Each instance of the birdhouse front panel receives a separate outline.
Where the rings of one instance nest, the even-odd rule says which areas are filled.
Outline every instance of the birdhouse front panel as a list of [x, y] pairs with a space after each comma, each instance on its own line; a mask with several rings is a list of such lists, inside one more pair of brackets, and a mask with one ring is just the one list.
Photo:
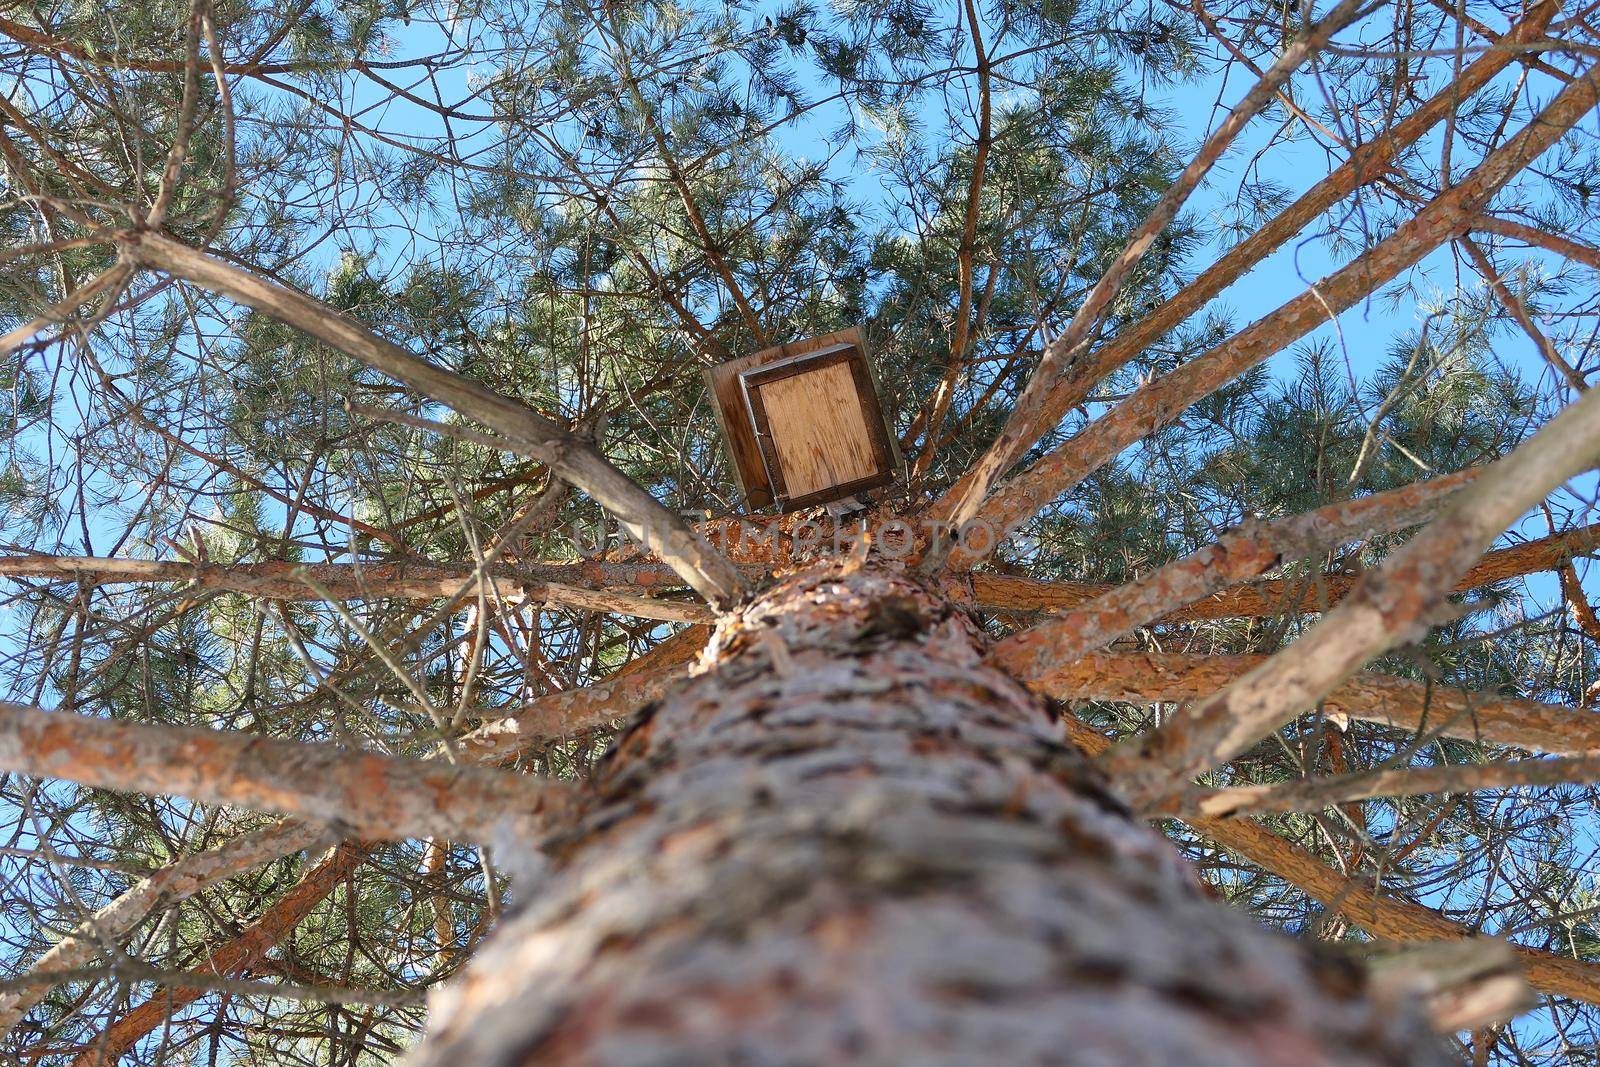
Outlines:
[[780, 503], [795, 507], [850, 493], [885, 482], [887, 462], [859, 396], [856, 366], [848, 351], [831, 351], [805, 356], [740, 376], [769, 481]]
[[899, 465], [899, 455], [884, 419], [876, 387], [858, 331], [851, 330], [758, 352], [709, 370], [707, 376], [723, 424], [724, 438], [751, 507], [775, 503], [782, 512], [829, 502], [892, 482]]

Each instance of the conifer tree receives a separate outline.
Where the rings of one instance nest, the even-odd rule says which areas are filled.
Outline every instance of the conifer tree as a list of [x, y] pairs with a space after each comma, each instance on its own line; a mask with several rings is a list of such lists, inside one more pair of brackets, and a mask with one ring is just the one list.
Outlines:
[[[1040, 1063], [1593, 1063], [1600, 981], [1593, 854], [1600, 769], [1600, 625], [1593, 604], [1597, 248], [1595, 12], [1567, 3], [1110, 4], [1093, 1], [292, 0], [55, 1], [0, 9], [0, 408], [8, 432], [1, 462], [0, 1059], [27, 1064]], [[765, 512], [742, 494], [701, 372], [736, 356], [859, 327], [904, 467], [855, 514]]]

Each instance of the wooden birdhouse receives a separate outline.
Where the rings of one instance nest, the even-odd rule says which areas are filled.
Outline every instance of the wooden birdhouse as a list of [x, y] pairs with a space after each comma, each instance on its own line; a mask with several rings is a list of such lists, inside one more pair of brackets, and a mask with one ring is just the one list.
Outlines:
[[775, 347], [724, 363], [705, 372], [730, 456], [749, 507], [753, 510], [773, 505], [786, 512], [840, 500], [892, 482], [901, 466], [899, 452], [882, 410], [876, 381], [860, 331], [853, 329]]

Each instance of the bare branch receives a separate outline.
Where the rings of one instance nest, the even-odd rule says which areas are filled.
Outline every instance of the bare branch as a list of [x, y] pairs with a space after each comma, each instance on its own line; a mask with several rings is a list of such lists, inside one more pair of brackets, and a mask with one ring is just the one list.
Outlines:
[[133, 268], [120, 262], [108, 268], [44, 310], [42, 314], [0, 336], [0, 358], [8, 357], [35, 335], [49, 327], [70, 320], [83, 305], [109, 291], [114, 292], [133, 275]]
[[36, 960], [31, 969], [0, 992], [0, 1038], [64, 978], [55, 973], [86, 967], [100, 955], [100, 943], [119, 941], [155, 911], [181, 901], [207, 887], [292, 853], [326, 845], [330, 836], [325, 828], [287, 821], [263, 830], [243, 834], [213, 849], [179, 858], [144, 878], [88, 918]]
[[1375, 999], [1418, 998], [1425, 1002], [1429, 1018], [1436, 1032], [1443, 1034], [1501, 1024], [1537, 1005], [1533, 990], [1523, 978], [1521, 962], [1512, 946], [1504, 941], [1479, 938], [1468, 941], [1423, 943], [1417, 947], [1384, 952], [1367, 959]]
[[[626, 665], [602, 685], [540, 698], [517, 716], [489, 725], [460, 741], [460, 748], [478, 763], [508, 762], [537, 743], [625, 717], [666, 689], [679, 676], [675, 669], [693, 658], [704, 645], [709, 632], [703, 627], [693, 627], [656, 645], [650, 652]], [[253, 963], [338, 885], [366, 854], [367, 845], [347, 842], [334, 856], [335, 865], [325, 861], [302, 879], [251, 930], [213, 953], [210, 961], [219, 974], [232, 973]], [[112, 1049], [117, 1056], [179, 1009], [205, 993], [202, 988], [174, 988], [154, 996], [107, 1030], [94, 1047]]]
[[[1435, 734], [1474, 742], [1491, 743], [1556, 754], [1573, 754], [1600, 750], [1600, 713], [1488, 693], [1467, 692], [1379, 674], [1357, 673], [1343, 682], [1320, 702], [1326, 712], [1430, 736]], [[1104, 700], [1141, 704], [1178, 703], [1208, 698], [1268, 660], [1262, 655], [1209, 656], [1175, 653], [1091, 653], [1024, 682], [1032, 689], [1059, 700]]]
[[958, 296], [946, 365], [941, 380], [911, 428], [910, 432], [922, 431], [923, 447], [913, 462], [911, 476], [913, 480], [920, 479], [934, 461], [943, 423], [972, 343], [974, 282], [978, 223], [982, 205], [982, 195], [992, 143], [992, 100], [990, 58], [983, 41], [981, 20], [974, 0], [964, 0], [963, 10], [974, 54], [978, 93], [978, 119], [960, 241], [956, 255]]
[[[997, 488], [978, 514], [994, 528], [1011, 530], [1104, 465], [1130, 445], [1176, 419], [1186, 408], [1212, 393], [1379, 288], [1468, 227], [1495, 192], [1563, 136], [1594, 107], [1600, 91], [1595, 77], [1585, 76], [1566, 88], [1515, 136], [1486, 157], [1471, 175], [1434, 199], [1386, 239], [1273, 312], [1251, 324], [1224, 343], [1140, 389], [1081, 432]], [[951, 564], [966, 567], [977, 561], [957, 552]]]
[[327, 745], [303, 744], [216, 731], [140, 724], [0, 703], [0, 770], [69, 780], [98, 788], [185, 796], [206, 803], [227, 804], [285, 814], [343, 827], [366, 836], [389, 839], [437, 835], [472, 841], [535, 839], [545, 826], [569, 813], [575, 800], [569, 786], [488, 769], [389, 757]]
[[260, 277], [156, 233], [139, 230], [119, 236], [120, 244], [142, 263], [217, 293], [305, 332], [354, 359], [398, 379], [421, 394], [487, 426], [503, 437], [506, 448], [545, 462], [555, 475], [588, 493], [617, 519], [635, 539], [645, 544], [701, 594], [714, 603], [731, 603], [743, 592], [744, 582], [737, 569], [693, 532], [685, 522], [611, 464], [587, 441], [566, 431], [518, 401], [495, 392], [459, 374], [434, 365], [377, 336], [364, 325], [305, 294]]
[[[219, 977], [194, 971], [175, 971], [153, 966], [131, 959], [121, 959], [104, 965], [52, 971], [40, 976], [56, 983], [111, 978], [130, 983], [144, 982], [232, 995], [294, 1000], [324, 1004], [356, 1004], [386, 1007], [422, 1007], [427, 1001], [423, 990], [374, 990], [324, 985], [314, 986], [256, 979]], [[9, 987], [13, 983], [0, 980], [0, 990]]]
[[[158, 60], [118, 55], [115, 49], [109, 46], [86, 48], [69, 40], [42, 32], [0, 17], [0, 32], [13, 40], [40, 50], [68, 57], [86, 66], [110, 69], [164, 73], [185, 71], [186, 63], [182, 60]], [[229, 63], [224, 70], [231, 75], [263, 75], [301, 72], [327, 63], [323, 60], [286, 63]]]

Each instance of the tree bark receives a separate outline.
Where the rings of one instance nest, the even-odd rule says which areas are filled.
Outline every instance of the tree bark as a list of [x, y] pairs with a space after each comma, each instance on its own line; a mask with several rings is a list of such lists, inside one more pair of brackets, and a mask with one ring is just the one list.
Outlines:
[[1166, 841], [1131, 816], [1036, 698], [983, 660], [981, 631], [961, 612], [906, 574], [878, 565], [819, 564], [788, 578], [719, 625], [694, 680], [642, 714], [595, 775], [593, 806], [552, 846], [549, 870], [520, 892], [527, 903], [435, 1005], [430, 1035], [411, 1066], [560, 1064], [1006, 1064], [1209, 1065], [1430, 1064], [1444, 1061], [1415, 1013], [1368, 998], [1359, 970], [1262, 929], [1210, 899]]

